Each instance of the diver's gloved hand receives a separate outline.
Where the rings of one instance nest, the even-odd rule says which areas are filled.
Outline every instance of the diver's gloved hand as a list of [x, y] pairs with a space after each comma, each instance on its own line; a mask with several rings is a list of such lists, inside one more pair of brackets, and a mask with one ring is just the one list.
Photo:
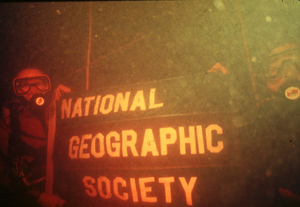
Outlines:
[[39, 197], [38, 202], [44, 207], [63, 207], [63, 206], [65, 202], [65, 201], [60, 198], [59, 196], [52, 194], [41, 193], [41, 195]]
[[298, 201], [300, 202], [300, 196], [293, 193], [289, 190], [284, 188], [279, 188], [279, 193], [285, 197], [289, 198], [293, 200]]
[[61, 84], [59, 84], [59, 85], [55, 90], [54, 88], [54, 92], [55, 100], [59, 100], [60, 98], [63, 93], [67, 93], [71, 91], [71, 89]]

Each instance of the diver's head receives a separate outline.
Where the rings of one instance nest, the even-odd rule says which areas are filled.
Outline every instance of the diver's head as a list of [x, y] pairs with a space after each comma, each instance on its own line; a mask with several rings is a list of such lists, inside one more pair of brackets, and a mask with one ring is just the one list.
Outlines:
[[276, 48], [272, 50], [266, 59], [264, 68], [265, 74], [267, 81], [267, 85], [270, 90], [277, 93], [283, 85], [285, 85], [291, 82], [300, 81], [300, 56], [299, 49], [294, 43], [288, 43], [290, 44], [285, 44]]
[[51, 90], [51, 85], [49, 77], [46, 75], [41, 71], [37, 69], [24, 69], [18, 73], [16, 77], [13, 81], [13, 83], [14, 91], [17, 96], [21, 96], [25, 98], [29, 103], [32, 98], [32, 97], [38, 94], [46, 95], [45, 94], [45, 93]]

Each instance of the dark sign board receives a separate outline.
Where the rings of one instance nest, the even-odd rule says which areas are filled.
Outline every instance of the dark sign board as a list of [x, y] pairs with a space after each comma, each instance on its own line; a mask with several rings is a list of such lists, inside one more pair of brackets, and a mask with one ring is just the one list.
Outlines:
[[[227, 76], [221, 73], [200, 77], [198, 74], [153, 82], [128, 85], [117, 87], [105, 88], [101, 90], [70, 94], [62, 99], [57, 106], [57, 125], [54, 156], [55, 173], [54, 180], [54, 189], [64, 198], [70, 202], [76, 201], [84, 205], [128, 206], [137, 205], [156, 205], [163, 206], [167, 204], [178, 206], [186, 205], [193, 206], [207, 206], [216, 202], [209, 199], [201, 199], [212, 193], [220, 193], [218, 186], [222, 179], [222, 186], [227, 184], [239, 165], [239, 147], [237, 134], [231, 120], [230, 100], [226, 84]], [[217, 87], [213, 82], [224, 81], [224, 87]]]
[[53, 182], [53, 194], [58, 195], [72, 206], [276, 206], [289, 206], [289, 200], [299, 201], [300, 190], [299, 185], [299, 109], [300, 80], [299, 46], [299, 12], [300, 0], [286, 1], [281, 0], [267, 1], [206, 0], [202, 1], [125, 1], [71, 2], [3, 3], [0, 8], [1, 46], [1, 75], [0, 100], [2, 104], [14, 94], [12, 84], [15, 74], [24, 68], [39, 68], [50, 77], [52, 90], [56, 89], [60, 84], [72, 89], [71, 93], [64, 93], [56, 104], [56, 113], [49, 121], [46, 192], [51, 195]]

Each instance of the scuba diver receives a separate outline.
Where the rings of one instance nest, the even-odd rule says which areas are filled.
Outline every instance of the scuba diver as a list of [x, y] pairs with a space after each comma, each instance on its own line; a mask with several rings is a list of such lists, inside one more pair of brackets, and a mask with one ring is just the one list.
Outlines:
[[288, 43], [277, 47], [271, 51], [264, 61], [264, 66], [265, 82], [271, 96], [267, 102], [263, 103], [260, 109], [262, 119], [260, 123], [260, 130], [258, 139], [256, 141], [257, 145], [256, 158], [257, 168], [261, 177], [261, 186], [266, 196], [268, 206], [299, 206], [300, 202], [300, 155], [299, 151], [300, 143], [300, 129], [299, 125], [300, 113], [300, 49], [295, 43]]
[[59, 196], [45, 193], [47, 148], [47, 141], [49, 118], [49, 108], [51, 101], [60, 99], [61, 93], [70, 92], [70, 88], [60, 85], [55, 89], [51, 91], [51, 83], [49, 77], [40, 70], [31, 68], [25, 69], [19, 72], [13, 81], [13, 86], [14, 92], [17, 97], [10, 101], [6, 101], [2, 108], [2, 112], [3, 118], [0, 124], [0, 146], [2, 166], [0, 180], [0, 202], [6, 206], [63, 206], [64, 202]]

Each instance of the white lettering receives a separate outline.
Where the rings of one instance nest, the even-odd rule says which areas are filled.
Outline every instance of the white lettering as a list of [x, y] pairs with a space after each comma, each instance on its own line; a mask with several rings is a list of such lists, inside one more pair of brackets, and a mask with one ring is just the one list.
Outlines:
[[218, 141], [217, 144], [217, 146], [213, 146], [212, 143], [212, 131], [216, 131], [218, 135], [219, 134], [223, 134], [223, 131], [221, 127], [215, 124], [212, 124], [207, 127], [205, 131], [206, 131], [207, 148], [211, 153], [219, 153], [224, 147], [224, 145], [222, 141]]
[[79, 153], [79, 158], [90, 158], [90, 153], [84, 153], [83, 150], [88, 148], [88, 144], [85, 143], [85, 140], [88, 140], [92, 138], [92, 134], [85, 134], [87, 135], [83, 135], [82, 137]]
[[179, 179], [183, 188], [185, 192], [187, 205], [193, 206], [192, 201], [192, 191], [195, 185], [197, 178], [198, 177], [191, 177], [190, 181], [188, 182], [190, 183], [187, 183], [185, 178], [183, 177], [179, 177]]
[[155, 178], [153, 177], [148, 177], [144, 178], [139, 178], [139, 181], [141, 193], [141, 199], [143, 202], [147, 202], [152, 203], [157, 202], [157, 197], [148, 197], [147, 194], [148, 193], [152, 192], [152, 187], [147, 187], [146, 188], [145, 183], [150, 183], [155, 181]]
[[78, 98], [75, 104], [74, 105], [73, 113], [72, 114], [71, 118], [74, 118], [76, 114], [77, 115], [79, 116], [77, 117], [82, 117], [82, 98]]
[[[106, 141], [107, 153], [112, 157], [120, 157], [120, 145], [119, 140], [120, 142], [120, 136], [117, 132], [113, 131], [114, 132], [110, 132], [106, 137]], [[114, 137], [116, 142], [115, 143], [111, 143], [112, 136], [113, 137]]]
[[[137, 141], [137, 133], [135, 131], [131, 130], [123, 130], [122, 133], [122, 152], [124, 157], [128, 157], [127, 148], [130, 148], [132, 153], [133, 153], [133, 156], [138, 156], [138, 154], [135, 146]], [[131, 137], [131, 140], [128, 139], [128, 137]]]
[[66, 114], [66, 118], [70, 118], [71, 111], [71, 107], [72, 99], [69, 99], [68, 102], [68, 104], [66, 100], [67, 99], [63, 99], [62, 101], [61, 108], [61, 119], [64, 119]]
[[149, 109], [157, 108], [162, 107], [163, 107], [163, 103], [155, 104], [155, 93], [156, 89], [154, 88], [153, 87], [150, 91], [149, 107]]
[[166, 203], [170, 203], [172, 202], [171, 189], [170, 183], [173, 183], [174, 181], [174, 177], [163, 177], [158, 179], [159, 183], [163, 183], [164, 184], [165, 192], [165, 197]]
[[[99, 134], [96, 134], [93, 138], [91, 142], [91, 153], [94, 157], [99, 158], [103, 157], [103, 156], [105, 153], [104, 141], [104, 137], [101, 133], [97, 133]], [[99, 151], [98, 153], [96, 149], [98, 145], [99, 147]], [[97, 142], [99, 143], [97, 146]]]
[[92, 114], [97, 115], [98, 114], [98, 110], [101, 96], [99, 94], [96, 99], [94, 109], [94, 113]]
[[84, 116], [88, 116], [89, 114], [89, 110], [91, 101], [95, 99], [95, 96], [91, 96], [93, 97], [85, 97], [84, 100], [86, 102], [85, 107], [85, 111]]
[[180, 149], [180, 154], [186, 154], [186, 144], [190, 144], [191, 150], [191, 154], [196, 154], [196, 148], [195, 131], [195, 127], [193, 126], [189, 126], [189, 137], [185, 137], [184, 127], [179, 127], [179, 131]]
[[[100, 108], [100, 112], [103, 114], [107, 114], [112, 111], [113, 108], [114, 96], [110, 94], [105, 96], [102, 99]], [[108, 100], [108, 105], [107, 103]], [[107, 104], [107, 108], [106, 106]]]
[[139, 107], [141, 111], [142, 110], [146, 110], [146, 107], [144, 97], [143, 90], [141, 90], [137, 92], [134, 98], [133, 102], [131, 106], [130, 111], [135, 111], [137, 107]]
[[128, 193], [123, 193], [123, 194], [122, 196], [119, 192], [119, 189], [118, 184], [121, 184], [122, 187], [126, 187], [126, 182], [123, 178], [119, 177], [117, 177], [113, 180], [114, 192], [115, 196], [122, 200], [126, 201], [129, 198]]
[[73, 146], [73, 145], [75, 141], [78, 146], [80, 142], [80, 138], [77, 136], [72, 136], [69, 142], [70, 143], [69, 146], [69, 157], [72, 159], [77, 159], [79, 147], [77, 146]]
[[175, 129], [170, 127], [166, 128], [160, 128], [160, 135], [161, 151], [161, 155], [167, 155], [167, 145], [174, 144], [176, 142], [177, 138], [177, 134]]
[[145, 131], [144, 140], [143, 142], [141, 156], [146, 156], [148, 152], [151, 152], [153, 156], [157, 156], [159, 155], [156, 145], [152, 129], [146, 129]]
[[85, 190], [86, 194], [90, 196], [91, 197], [95, 197], [97, 194], [96, 190], [92, 184], [95, 184], [95, 179], [89, 176], [85, 176], [82, 181], [83, 181], [84, 185], [87, 189]]
[[129, 100], [130, 92], [126, 92], [125, 97], [126, 98], [124, 98], [122, 93], [119, 93], [117, 94], [114, 108], [114, 112], [118, 112], [120, 106], [122, 111], [126, 111], [128, 110], [128, 106]]
[[[108, 178], [101, 176], [98, 179], [98, 190], [99, 194], [102, 198], [109, 199], [112, 197], [111, 191], [110, 180]], [[106, 194], [103, 190], [103, 183], [105, 188]]]

